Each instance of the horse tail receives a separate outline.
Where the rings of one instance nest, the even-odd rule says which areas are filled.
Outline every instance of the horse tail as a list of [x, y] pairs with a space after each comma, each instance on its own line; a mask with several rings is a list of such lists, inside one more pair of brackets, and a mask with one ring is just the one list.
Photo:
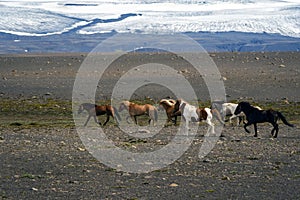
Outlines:
[[223, 125], [226, 123], [224, 122], [220, 113], [217, 109], [212, 109], [211, 111], [214, 117], [215, 116], [219, 122]]
[[294, 125], [289, 123], [283, 115], [283, 114], [278, 111], [277, 110], [277, 114], [284, 124], [288, 125], [286, 126], [294, 127]]
[[158, 119], [158, 111], [154, 106], [154, 119], [157, 123]]
[[113, 110], [116, 118], [119, 123], [121, 120], [121, 118], [118, 112], [117, 108], [113, 107]]

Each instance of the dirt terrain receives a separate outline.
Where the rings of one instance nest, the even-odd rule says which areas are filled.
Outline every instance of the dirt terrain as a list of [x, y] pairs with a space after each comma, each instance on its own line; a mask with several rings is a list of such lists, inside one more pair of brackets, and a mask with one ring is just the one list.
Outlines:
[[[102, 164], [89, 153], [82, 144], [74, 128], [41, 127], [37, 128], [29, 127], [25, 128], [12, 126], [1, 130], [1, 197], [9, 199], [59, 199], [63, 198], [80, 199], [196, 199], [256, 199], [260, 198], [267, 199], [299, 199], [299, 181], [300, 155], [299, 150], [300, 132], [298, 128], [292, 129], [282, 125], [277, 139], [270, 138], [270, 126], [259, 126], [259, 137], [255, 138], [250, 134], [246, 134], [241, 127], [226, 127], [223, 133], [225, 137], [220, 138], [212, 151], [203, 159], [198, 158], [199, 149], [202, 143], [205, 126], [202, 126], [192, 145], [182, 157], [172, 164], [159, 170], [144, 174], [133, 174], [115, 170]], [[144, 145], [148, 147], [165, 145], [164, 141], [158, 140], [152, 142], [128, 138], [122, 141], [117, 141], [122, 148], [138, 148]], [[104, 129], [107, 135], [118, 134], [119, 129], [112, 124]], [[167, 127], [163, 133], [170, 136], [176, 127]]]
[[[224, 82], [228, 100], [233, 101], [247, 100], [264, 108], [272, 108], [281, 111], [291, 123], [296, 124], [295, 128], [288, 127], [279, 121], [279, 133], [276, 139], [270, 137], [271, 126], [267, 124], [259, 124], [257, 138], [253, 137], [253, 127], [249, 127], [251, 134], [246, 133], [241, 126], [226, 124], [220, 137], [211, 152], [201, 160], [197, 155], [205, 137], [207, 126], [202, 122], [190, 147], [177, 161], [163, 168], [147, 173], [130, 173], [116, 170], [105, 165], [94, 157], [83, 144], [76, 130], [72, 116], [71, 99], [73, 83], [78, 69], [85, 58], [86, 54], [54, 55], [0, 55], [1, 86], [0, 93], [0, 161], [0, 199], [7, 199], [183, 199], [300, 199], [300, 169], [300, 118], [299, 69], [300, 57], [298, 52], [285, 52], [283, 53], [212, 53], [211, 56], [221, 72]], [[152, 138], [140, 139], [124, 134], [112, 120], [103, 129], [105, 133], [119, 147], [125, 150], [135, 152], [143, 151], [150, 152], [161, 148], [171, 141], [178, 130], [178, 126], [168, 126], [163, 128], [158, 135]], [[116, 66], [102, 78], [107, 85], [114, 84], [121, 74]], [[136, 97], [140, 97], [141, 102], [149, 101], [165, 94], [154, 89], [153, 96], [141, 91]], [[109, 88], [98, 86], [98, 104], [105, 103], [109, 96]], [[191, 70], [178, 64], [177, 69], [191, 79], [192, 84], [199, 84]], [[200, 104], [207, 106], [209, 98], [203, 95]], [[206, 94], [206, 87], [199, 87], [198, 93]], [[89, 126], [96, 126], [91, 119]], [[128, 60], [126, 64], [130, 66], [132, 61]], [[104, 121], [102, 116], [99, 120]]]

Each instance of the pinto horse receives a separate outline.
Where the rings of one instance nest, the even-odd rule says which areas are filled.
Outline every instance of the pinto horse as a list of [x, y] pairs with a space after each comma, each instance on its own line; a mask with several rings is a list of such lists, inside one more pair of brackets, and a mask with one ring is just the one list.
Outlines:
[[[244, 122], [245, 114], [242, 112], [237, 115], [234, 114], [235, 111], [238, 105], [239, 104], [233, 103], [223, 103], [222, 106], [220, 113], [224, 116], [230, 116], [229, 119], [229, 123], [232, 124], [232, 119], [237, 118], [238, 118], [237, 125], [239, 125], [243, 120]], [[258, 106], [253, 106], [256, 108], [260, 110], [262, 110], [263, 109]]]
[[[162, 99], [161, 101], [160, 99], [159, 105], [163, 107], [165, 109], [167, 117], [168, 117], [167, 122], [167, 123], [171, 121], [176, 125], [177, 121], [177, 116], [181, 116], [181, 113], [180, 112], [176, 113], [179, 114], [174, 116], [173, 113], [175, 108], [175, 105], [176, 101], [172, 99]], [[174, 121], [172, 118], [174, 117]]]
[[118, 124], [121, 119], [116, 108], [110, 105], [101, 105], [101, 106], [94, 104], [88, 103], [84, 103], [80, 105], [78, 110], [78, 114], [82, 113], [85, 109], [87, 111], [89, 115], [84, 125], [85, 127], [92, 116], [93, 117], [95, 122], [100, 125], [101, 125], [101, 122], [97, 119], [97, 115], [98, 116], [106, 114], [107, 117], [105, 123], [102, 125], [105, 126], [109, 120], [110, 116], [111, 116], [115, 119]]
[[213, 116], [217, 116], [216, 117], [220, 123], [221, 122], [223, 125], [224, 123], [221, 118], [221, 116], [217, 109], [203, 108], [198, 108], [194, 106], [189, 104], [183, 100], [182, 99], [178, 99], [175, 104], [174, 114], [172, 115], [177, 115], [179, 111], [180, 111], [185, 121], [186, 128], [189, 129], [189, 121], [193, 122], [204, 121], [209, 125], [209, 131], [211, 131], [211, 133], [214, 133], [214, 125], [212, 122]]
[[[152, 105], [148, 104], [143, 105], [139, 105], [132, 102], [126, 101], [122, 101], [119, 108], [119, 112], [121, 112], [125, 109], [128, 111], [131, 118], [135, 123], [135, 124], [139, 124], [137, 122], [137, 116], [146, 115], [148, 115], [150, 119], [149, 119], [148, 123], [150, 124], [152, 120], [153, 124], [154, 125], [158, 118], [158, 112], [156, 108]], [[129, 117], [126, 118], [127, 122], [128, 123], [129, 123], [128, 119]]]
[[278, 111], [272, 110], [273, 109], [265, 110], [260, 110], [250, 105], [250, 103], [246, 102], [240, 102], [237, 107], [234, 113], [236, 115], [237, 115], [242, 112], [244, 112], [246, 116], [247, 122], [244, 126], [245, 131], [250, 134], [250, 132], [246, 127], [253, 124], [254, 126], [255, 133], [254, 137], [257, 137], [257, 123], [261, 123], [268, 122], [272, 124], [273, 128], [271, 132], [271, 135], [275, 138], [277, 137], [279, 129], [278, 127], [277, 120], [281, 119], [283, 123], [287, 125], [287, 126], [294, 127], [294, 125], [290, 124], [282, 114]]

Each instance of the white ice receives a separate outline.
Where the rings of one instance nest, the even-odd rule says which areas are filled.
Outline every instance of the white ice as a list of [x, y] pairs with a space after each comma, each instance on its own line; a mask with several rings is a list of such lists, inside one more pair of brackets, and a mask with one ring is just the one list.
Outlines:
[[[39, 36], [59, 34], [72, 30], [77, 27], [91, 23], [93, 19], [116, 19], [122, 14], [132, 13], [141, 14], [141, 16], [133, 16], [117, 22], [103, 23], [99, 23], [78, 29], [78, 34], [88, 34], [108, 32], [112, 31], [125, 32], [162, 33], [185, 32], [197, 32], [201, 31], [218, 32], [235, 31], [259, 33], [276, 33], [287, 36], [296, 37], [300, 37], [300, 5], [299, 0], [269, 0], [265, 1], [251, 0], [164, 0], [143, 0], [139, 1], [135, 0], [93, 0], [76, 1], [56, 0], [34, 1], [32, 0], [20, 1], [5, 0], [0, 2], [0, 32], [10, 33], [20, 35]], [[64, 6], [71, 3], [79, 5], [77, 6]]]

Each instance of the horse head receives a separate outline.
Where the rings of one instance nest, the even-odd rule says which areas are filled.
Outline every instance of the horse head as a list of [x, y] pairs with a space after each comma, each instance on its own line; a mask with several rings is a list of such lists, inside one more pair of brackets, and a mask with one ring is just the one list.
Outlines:
[[119, 110], [117, 111], [121, 112], [125, 109], [128, 109], [130, 104], [130, 102], [128, 101], [122, 101], [119, 107]]
[[249, 102], [240, 102], [234, 112], [235, 115], [237, 115], [241, 113], [241, 112], [245, 112], [244, 111], [249, 109], [250, 107], [251, 109], [251, 106]]
[[177, 112], [178, 111], [179, 111], [182, 100], [181, 99], [177, 99], [179, 100], [176, 100], [176, 102], [174, 106], [174, 109], [173, 114]]
[[169, 108], [174, 106], [176, 102], [175, 100], [171, 99], [163, 99], [159, 101], [159, 105], [158, 109], [161, 110], [164, 108], [166, 110]]
[[183, 100], [182, 99], [178, 99], [175, 104], [174, 107], [173, 114], [171, 115], [176, 116], [182, 115], [182, 114], [187, 103]]
[[84, 111], [84, 107], [82, 103], [79, 107], [78, 112], [78, 114], [80, 114]]
[[122, 112], [125, 108], [125, 106], [123, 102], [122, 102], [119, 107], [118, 112]]

